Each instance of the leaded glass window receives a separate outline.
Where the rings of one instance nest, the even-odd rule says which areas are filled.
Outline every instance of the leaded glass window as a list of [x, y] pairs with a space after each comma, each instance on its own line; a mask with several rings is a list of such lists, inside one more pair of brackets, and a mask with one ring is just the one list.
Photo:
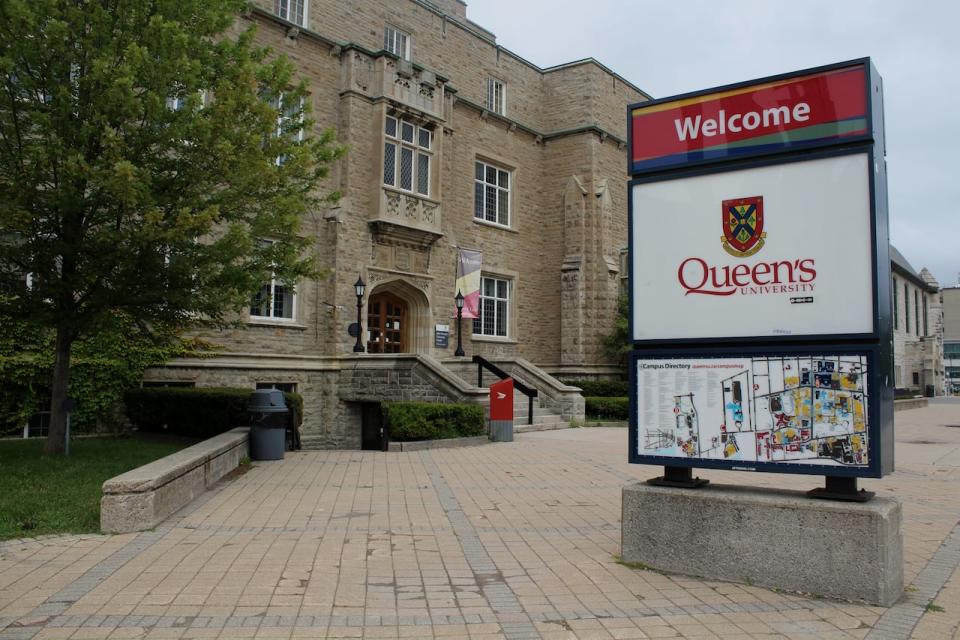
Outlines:
[[504, 226], [510, 226], [510, 191], [511, 173], [504, 169], [476, 160], [475, 173], [475, 218]]
[[279, 17], [301, 26], [306, 26], [305, 20], [307, 7], [307, 0], [276, 0], [275, 5], [275, 12]]
[[398, 118], [387, 116], [384, 129], [385, 138], [384, 149], [384, 173], [383, 180], [385, 185], [429, 197], [431, 180], [432, 142], [432, 130]]
[[473, 319], [473, 334], [478, 335], [504, 337], [508, 337], [510, 288], [510, 281], [505, 279], [490, 277], [482, 277], [481, 282], [479, 312], [479, 317]]

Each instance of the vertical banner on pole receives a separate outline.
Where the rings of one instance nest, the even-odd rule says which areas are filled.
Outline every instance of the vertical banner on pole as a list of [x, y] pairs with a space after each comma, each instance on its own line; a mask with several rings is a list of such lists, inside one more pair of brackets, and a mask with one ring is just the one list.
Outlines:
[[464, 304], [462, 317], [471, 319], [479, 317], [479, 302], [481, 275], [482, 255], [480, 251], [458, 248], [458, 259], [456, 273], [456, 288], [464, 297]]

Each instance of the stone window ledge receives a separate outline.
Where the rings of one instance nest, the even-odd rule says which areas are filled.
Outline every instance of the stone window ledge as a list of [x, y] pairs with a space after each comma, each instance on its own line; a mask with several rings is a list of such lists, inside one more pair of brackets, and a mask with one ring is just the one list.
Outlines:
[[489, 336], [476, 334], [472, 334], [471, 338], [473, 342], [495, 343], [502, 344], [511, 344], [515, 345], [520, 343], [517, 339], [507, 337]]
[[511, 227], [506, 226], [496, 223], [474, 217], [472, 221], [476, 224], [491, 228], [516, 234], [519, 234], [519, 231], [511, 226]]
[[251, 318], [247, 322], [248, 327], [262, 327], [285, 328], [302, 331], [308, 330], [308, 326], [303, 324], [288, 321], [265, 319], [255, 319]]

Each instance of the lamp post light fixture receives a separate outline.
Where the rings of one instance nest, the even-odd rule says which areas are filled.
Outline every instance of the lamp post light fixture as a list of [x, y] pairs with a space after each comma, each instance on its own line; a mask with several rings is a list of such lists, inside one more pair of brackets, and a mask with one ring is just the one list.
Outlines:
[[361, 316], [362, 312], [362, 304], [365, 288], [365, 284], [360, 276], [354, 285], [357, 299], [357, 330], [356, 343], [353, 349], [354, 352], [364, 352], [365, 348], [361, 342], [362, 328], [362, 320]]
[[459, 289], [455, 298], [455, 302], [457, 310], [457, 347], [455, 351], [455, 356], [464, 356], [465, 354], [462, 345], [462, 318], [464, 303], [464, 297]]

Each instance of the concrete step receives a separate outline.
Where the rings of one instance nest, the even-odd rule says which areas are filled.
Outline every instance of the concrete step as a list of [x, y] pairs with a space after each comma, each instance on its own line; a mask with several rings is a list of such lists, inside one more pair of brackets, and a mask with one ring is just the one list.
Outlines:
[[[535, 416], [533, 422], [534, 425], [543, 424], [559, 424], [566, 425], [569, 421], [559, 415], [550, 413], [539, 416]], [[515, 416], [514, 421], [515, 426], [527, 426], [527, 418], [524, 414], [523, 416]]]
[[[554, 413], [547, 409], [535, 407], [533, 413], [535, 420], [539, 417], [549, 417], [555, 415]], [[528, 411], [527, 407], [514, 407], [514, 414], [516, 420], [521, 418], [526, 419], [528, 415]]]
[[561, 421], [557, 422], [552, 422], [534, 423], [533, 425], [523, 424], [515, 424], [514, 429], [514, 433], [522, 433], [570, 428], [569, 422], [565, 421]]

